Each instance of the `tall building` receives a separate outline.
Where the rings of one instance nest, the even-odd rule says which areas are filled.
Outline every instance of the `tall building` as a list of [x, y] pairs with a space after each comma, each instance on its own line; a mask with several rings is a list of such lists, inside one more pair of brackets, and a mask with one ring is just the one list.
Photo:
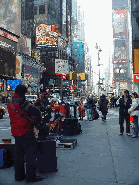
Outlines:
[[139, 0], [131, 0], [131, 3], [129, 0], [131, 7], [131, 20], [132, 36], [132, 61], [133, 71], [132, 73], [133, 77], [132, 75], [133, 83], [133, 91], [137, 92], [138, 94], [139, 92]]
[[7, 80], [13, 80], [17, 79], [21, 69], [20, 68], [20, 64], [19, 62], [17, 66], [16, 60], [17, 48], [18, 40], [20, 36], [21, 33], [19, 32], [21, 31], [20, 26], [20, 16], [21, 14], [20, 1], [8, 0], [4, 0], [6, 1], [0, 1], [0, 89], [5, 91], [6, 89], [7, 91]]
[[85, 42], [85, 38], [84, 25], [84, 11], [83, 13], [82, 8], [83, 7], [79, 6], [78, 7], [77, 13], [78, 11], [77, 16], [77, 22], [78, 20], [77, 29], [77, 41], [79, 42], [83, 42], [84, 43]]
[[129, 27], [128, 28], [130, 18], [128, 2], [128, 0], [120, 1], [116, 0], [112, 0], [112, 4], [113, 24], [113, 42], [114, 46], [113, 65], [113, 80], [115, 83], [115, 88], [116, 88], [119, 95], [122, 94], [124, 89], [127, 89], [132, 90], [132, 83], [131, 72], [131, 68], [130, 55], [131, 57], [130, 50], [130, 44], [129, 46], [130, 41], [130, 37], [131, 31]]

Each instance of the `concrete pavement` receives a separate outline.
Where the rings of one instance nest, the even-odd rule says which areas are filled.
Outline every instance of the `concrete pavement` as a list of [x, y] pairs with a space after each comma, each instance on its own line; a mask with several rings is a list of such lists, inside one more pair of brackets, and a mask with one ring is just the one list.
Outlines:
[[[109, 111], [106, 122], [102, 122], [100, 117], [98, 120], [90, 121], [80, 121], [82, 128], [82, 134], [75, 135], [67, 138], [77, 139], [77, 146], [73, 149], [57, 149], [58, 163], [58, 172], [49, 173], [42, 175], [45, 179], [42, 181], [31, 184], [38, 185], [138, 185], [139, 183], [139, 138], [135, 138], [133, 139], [124, 133], [123, 137], [118, 135], [119, 130], [118, 117], [118, 109], [109, 109]], [[9, 185], [24, 185], [27, 183], [24, 181], [18, 182], [14, 180], [14, 167], [4, 169], [0, 169], [0, 184]], [[1, 137], [1, 130], [0, 135]], [[0, 124], [1, 125], [2, 120]], [[132, 128], [131, 131], [132, 134]]]

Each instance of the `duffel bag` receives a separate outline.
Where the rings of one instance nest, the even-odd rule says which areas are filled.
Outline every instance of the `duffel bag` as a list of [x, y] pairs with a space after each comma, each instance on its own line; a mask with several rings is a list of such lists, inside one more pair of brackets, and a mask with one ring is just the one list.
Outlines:
[[3, 169], [1, 168], [6, 168], [11, 167], [14, 163], [14, 158], [13, 160], [12, 155], [10, 151], [6, 149], [0, 149], [0, 168]]

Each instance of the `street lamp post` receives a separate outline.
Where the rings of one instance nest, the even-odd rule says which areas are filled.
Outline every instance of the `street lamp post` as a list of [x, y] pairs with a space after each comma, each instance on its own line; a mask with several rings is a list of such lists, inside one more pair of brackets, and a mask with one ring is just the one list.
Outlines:
[[[103, 51], [101, 50], [100, 46], [98, 47], [97, 42], [95, 48], [98, 49], [98, 65], [97, 66], [103, 65], [99, 63], [100, 58], [99, 57], [100, 52]], [[100, 86], [100, 67], [99, 67], [98, 98], [100, 98], [99, 87]], [[99, 49], [98, 48], [99, 48]]]

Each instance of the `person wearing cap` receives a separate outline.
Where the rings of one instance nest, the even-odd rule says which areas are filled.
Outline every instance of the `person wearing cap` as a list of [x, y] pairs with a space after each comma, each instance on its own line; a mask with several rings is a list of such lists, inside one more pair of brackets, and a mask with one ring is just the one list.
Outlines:
[[[28, 182], [38, 181], [40, 178], [37, 179], [36, 174], [36, 160], [37, 144], [36, 137], [38, 136], [39, 128], [40, 128], [41, 114], [40, 110], [32, 104], [27, 100], [26, 99], [25, 94], [27, 91], [27, 87], [24, 85], [17, 85], [16, 89], [15, 87], [15, 92], [12, 97], [9, 101], [8, 100], [7, 107], [9, 114], [11, 126], [11, 133], [12, 135], [15, 139], [15, 180], [18, 181], [25, 179], [27, 183]], [[25, 157], [26, 165], [26, 174], [25, 176], [24, 163], [24, 159]]]

